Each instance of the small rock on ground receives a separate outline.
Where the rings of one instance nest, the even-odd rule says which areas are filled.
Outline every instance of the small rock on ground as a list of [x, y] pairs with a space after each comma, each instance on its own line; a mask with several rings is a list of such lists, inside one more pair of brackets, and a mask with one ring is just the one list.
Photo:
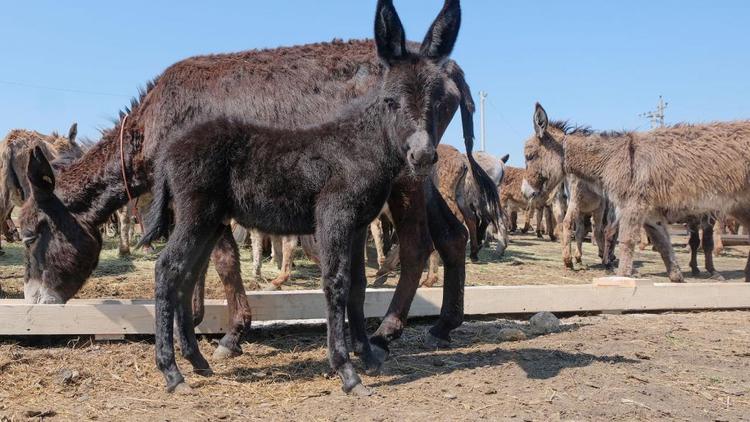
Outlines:
[[558, 331], [560, 328], [560, 321], [556, 316], [549, 312], [540, 312], [531, 317], [530, 322], [530, 327], [531, 331], [535, 334], [544, 334]]

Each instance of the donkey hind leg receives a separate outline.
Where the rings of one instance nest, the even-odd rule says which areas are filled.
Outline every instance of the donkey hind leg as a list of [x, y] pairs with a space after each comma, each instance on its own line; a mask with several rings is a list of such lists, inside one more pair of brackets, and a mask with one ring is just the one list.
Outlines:
[[374, 355], [368, 339], [364, 311], [365, 292], [367, 283], [365, 268], [365, 253], [364, 249], [367, 239], [367, 227], [356, 232], [352, 243], [351, 256], [351, 286], [347, 306], [347, 311], [352, 349], [356, 355], [360, 356], [368, 375], [375, 375], [379, 373], [383, 363], [378, 356]]
[[[370, 339], [374, 351], [384, 359], [388, 356], [388, 344], [401, 336], [410, 306], [416, 293], [423, 270], [432, 248], [432, 244], [426, 219], [424, 190], [421, 183], [416, 183], [409, 179], [396, 181], [388, 202], [399, 241], [398, 250], [398, 256], [401, 263], [401, 269], [396, 289], [386, 314], [379, 327]], [[465, 244], [461, 254], [462, 258], [465, 253]]]
[[704, 216], [701, 220], [701, 224], [703, 236], [703, 246], [705, 261], [705, 267], [711, 278], [718, 281], [725, 281], [724, 277], [717, 271], [714, 265], [713, 259], [715, 247], [714, 237], [716, 220], [708, 216]]
[[638, 212], [634, 210], [625, 210], [623, 209], [618, 219], [619, 227], [619, 233], [618, 237], [620, 246], [619, 251], [619, 262], [617, 274], [621, 276], [629, 277], [634, 275], [634, 269], [633, 264], [634, 256], [634, 252], [636, 244], [639, 240], [641, 227], [643, 223], [643, 218], [638, 216]]
[[156, 286], [155, 291], [156, 331], [155, 341], [157, 366], [167, 381], [167, 391], [173, 391], [185, 381], [176, 364], [174, 350], [174, 333], [173, 322], [175, 318], [179, 329], [183, 356], [190, 361], [196, 371], [205, 374], [210, 374], [210, 367], [199, 351], [193, 324], [191, 302], [194, 285], [203, 269], [218, 235], [218, 224], [185, 222], [177, 226], [171, 236], [170, 240], [157, 261], [155, 271]]
[[684, 277], [677, 262], [675, 254], [671, 244], [670, 237], [667, 226], [666, 220], [662, 220], [654, 224], [650, 222], [645, 224], [644, 227], [652, 241], [656, 249], [660, 254], [665, 265], [668, 276], [671, 282], [680, 283], [684, 283]]
[[282, 236], [272, 235], [271, 240], [272, 250], [271, 248], [272, 261], [276, 264], [277, 269], [281, 270], [282, 268], [283, 250], [282, 252], [283, 246]]
[[444, 265], [443, 297], [440, 318], [430, 330], [425, 342], [427, 347], [446, 347], [451, 340], [449, 332], [463, 324], [464, 314], [465, 258], [465, 252], [467, 240], [467, 231], [453, 213], [432, 183], [428, 182], [431, 191], [428, 191], [427, 219], [434, 244], [439, 253]]
[[715, 256], [721, 256], [724, 252], [724, 247], [722, 235], [723, 235], [723, 227], [725, 223], [723, 219], [718, 219], [714, 221], [713, 241], [714, 239], [714, 252]]
[[273, 236], [280, 240], [281, 248], [279, 253], [281, 254], [281, 266], [279, 275], [272, 281], [269, 287], [272, 290], [281, 290], [282, 285], [288, 281], [291, 277], [292, 267], [293, 266], [294, 250], [298, 243], [298, 236], [294, 235], [285, 235], [283, 236]]
[[129, 203], [116, 211], [118, 219], [120, 236], [119, 234], [119, 256], [126, 256], [130, 255], [131, 221], [131, 204]]
[[602, 259], [602, 263], [604, 263], [603, 259], [605, 251], [604, 228], [604, 207], [602, 206], [595, 210], [592, 214], [592, 237], [595, 239], [599, 258]]
[[439, 259], [439, 254], [437, 251], [433, 251], [429, 258], [428, 265], [428, 269], [427, 276], [421, 284], [421, 286], [426, 287], [432, 287], [438, 280]]
[[554, 242], [557, 240], [556, 227], [556, 222], [553, 214], [552, 207], [546, 205], [543, 210], [545, 225], [546, 234], [548, 235], [550, 240]]
[[241, 355], [242, 351], [240, 343], [244, 336], [250, 332], [252, 316], [251, 311], [241, 277], [239, 248], [230, 230], [227, 226], [216, 244], [211, 256], [215, 268], [223, 285], [228, 306], [229, 329], [219, 342], [218, 346], [213, 355], [213, 360], [221, 360]]
[[464, 215], [465, 219], [465, 223], [469, 233], [470, 243], [470, 259], [472, 263], [478, 263], [479, 259], [478, 254], [479, 250], [478, 227], [479, 226], [478, 221], [474, 213], [469, 213], [468, 215]]
[[700, 270], [697, 261], [697, 256], [700, 245], [699, 226], [697, 221], [690, 221], [688, 224], [689, 237], [690, 257], [689, 265], [693, 276], [700, 276]]
[[[328, 355], [330, 366], [341, 378], [343, 391], [347, 393], [353, 392], [357, 395], [370, 395], [370, 391], [362, 385], [360, 378], [357, 374], [349, 357], [349, 351], [346, 343], [345, 326], [346, 305], [358, 306], [354, 302], [359, 302], [359, 297], [351, 301], [349, 296], [352, 281], [351, 274], [352, 238], [354, 234], [347, 226], [344, 213], [340, 209], [335, 212], [331, 211], [318, 210], [316, 219], [318, 224], [316, 235], [320, 245], [321, 268], [324, 294], [327, 306], [327, 333]], [[358, 253], [361, 254], [361, 245], [357, 245]], [[334, 218], [320, 218], [320, 216], [335, 216]]]

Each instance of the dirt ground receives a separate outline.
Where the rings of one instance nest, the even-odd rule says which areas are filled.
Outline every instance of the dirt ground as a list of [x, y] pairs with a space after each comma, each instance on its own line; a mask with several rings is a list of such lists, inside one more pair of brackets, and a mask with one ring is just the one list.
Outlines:
[[[315, 326], [256, 329], [243, 345], [244, 355], [226, 362], [212, 362], [216, 375], [205, 379], [191, 373], [185, 360], [178, 360], [193, 390], [191, 395], [170, 395], [163, 391], [164, 382], [154, 363], [153, 338], [130, 338], [125, 342], [101, 343], [88, 338], [21, 338], [0, 340], [0, 421], [51, 420], [360, 420], [364, 421], [459, 420], [750, 420], [750, 311], [572, 316], [563, 319], [561, 331], [512, 342], [501, 341], [498, 331], [511, 327], [527, 329], [527, 321], [490, 318], [473, 319], [454, 332], [452, 349], [424, 350], [421, 340], [431, 320], [412, 321], [403, 338], [393, 344], [392, 355], [380, 377], [362, 377], [375, 393], [371, 398], [346, 397], [340, 390], [340, 381], [328, 374], [324, 326]], [[466, 263], [468, 285], [587, 283], [605, 273], [597, 264], [593, 245], [586, 244], [584, 260], [588, 270], [563, 271], [558, 244], [518, 234], [503, 259], [484, 250], [479, 264]], [[114, 243], [110, 243], [92, 280], [86, 286], [79, 297], [152, 298], [154, 257], [117, 258]], [[22, 296], [22, 251], [18, 245], [4, 245], [6, 255], [0, 258], [0, 287], [8, 298]], [[715, 264], [730, 282], [741, 281], [748, 247], [730, 248]], [[299, 259], [289, 288], [318, 288], [318, 271], [312, 263]], [[663, 265], [654, 251], [641, 252], [640, 275], [666, 282]], [[208, 278], [208, 297], [221, 298], [223, 292], [213, 271]], [[688, 256], [682, 236], [673, 238], [683, 269], [687, 269]], [[249, 274], [251, 263], [249, 251], [242, 251], [243, 274]], [[211, 356], [213, 339], [201, 339], [203, 354]], [[264, 264], [264, 277], [273, 278], [278, 270], [269, 262]], [[707, 281], [702, 277], [688, 279], [689, 283]], [[371, 319], [371, 331], [379, 323]], [[375, 269], [368, 268], [372, 282]], [[385, 285], [395, 284], [394, 276]]]
[[[80, 339], [52, 340], [44, 347], [6, 341], [0, 345], [0, 420], [48, 419], [53, 420], [341, 420], [383, 421], [456, 420], [748, 420], [750, 413], [750, 312], [608, 315], [563, 318], [562, 331], [517, 342], [500, 342], [497, 332], [503, 327], [525, 326], [525, 322], [497, 319], [469, 322], [455, 332], [453, 348], [439, 351], [421, 349], [418, 344], [428, 325], [413, 324], [396, 344], [381, 376], [362, 378], [376, 393], [370, 398], [347, 397], [341, 392], [339, 379], [328, 376], [323, 327], [255, 331], [254, 340], [243, 345], [244, 355], [228, 362], [212, 363], [216, 374], [208, 379], [187, 373], [192, 395], [171, 395], [163, 392], [163, 380], [153, 364], [153, 345], [150, 341], [102, 344]], [[210, 354], [212, 347], [205, 339], [201, 344], [204, 354]], [[183, 370], [189, 365], [180, 359]]]

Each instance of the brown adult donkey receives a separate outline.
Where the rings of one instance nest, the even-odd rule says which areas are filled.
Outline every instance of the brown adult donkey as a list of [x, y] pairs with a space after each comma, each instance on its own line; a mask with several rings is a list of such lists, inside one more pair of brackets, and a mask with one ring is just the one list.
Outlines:
[[32, 130], [16, 129], [10, 131], [0, 144], [0, 221], [5, 222], [15, 206], [21, 206], [31, 193], [30, 187], [26, 175], [30, 151], [37, 146], [41, 148], [48, 160], [52, 161], [55, 168], [60, 169], [83, 155], [83, 150], [75, 140], [77, 133], [77, 124], [73, 123], [69, 130], [67, 137], [54, 132], [47, 135]]
[[[153, 160], [165, 139], [196, 121], [219, 116], [247, 118], [266, 125], [291, 129], [325, 122], [351, 102], [382, 82], [385, 68], [376, 53], [376, 44], [372, 40], [330, 43], [189, 58], [170, 67], [142, 93], [140, 100], [132, 103], [129, 111], [84, 157], [56, 178], [54, 194], [41, 201], [35, 198], [25, 204], [22, 221], [26, 235], [37, 240], [29, 243], [26, 284], [37, 292], [28, 298], [37, 302], [65, 302], [79, 290], [97, 264], [101, 241], [97, 227], [127, 202], [126, 184], [132, 195], [141, 195], [151, 188]], [[434, 242], [445, 264], [444, 300], [441, 316], [427, 337], [432, 343], [450, 341], [449, 332], [461, 324], [463, 318], [464, 256], [467, 238], [466, 231], [450, 211], [430, 181], [405, 174], [394, 182], [388, 202], [401, 244], [401, 274], [393, 301], [380, 327], [371, 339], [375, 350], [385, 359], [390, 341], [400, 337], [425, 264]], [[215, 357], [224, 357], [241, 353], [239, 341], [250, 325], [251, 315], [240, 275], [237, 247], [228, 225], [214, 248], [212, 259], [226, 290], [232, 320], [230, 330], [221, 341]], [[472, 99], [461, 69], [455, 62], [446, 59], [438, 62], [443, 90], [441, 97], [430, 104], [435, 122], [434, 140], [439, 140], [456, 111], [460, 106], [467, 152], [473, 150]], [[417, 60], [420, 50], [428, 50], [458, 24], [460, 11], [459, 0], [448, 0], [421, 46], [410, 42], [404, 47]], [[475, 174], [490, 202], [497, 204], [496, 188], [477, 164]], [[390, 1], [381, 1], [378, 7], [384, 18], [396, 16]], [[126, 180], [122, 177], [121, 152], [124, 156]], [[202, 317], [201, 307], [196, 307], [196, 322]], [[392, 30], [402, 31], [399, 23]]]
[[[560, 128], [550, 124], [545, 110], [537, 103], [533, 118], [535, 134], [525, 142], [528, 184], [541, 194], [558, 185], [568, 173], [601, 188], [616, 208], [619, 224], [620, 258], [618, 275], [629, 276], [633, 274], [633, 255], [635, 246], [639, 240], [639, 230], [644, 224], [667, 267], [670, 280], [681, 282], [683, 278], [673, 252], [666, 223], [669, 215], [698, 215], [719, 210], [729, 213], [745, 224], [750, 223], [750, 121], [725, 122], [696, 125], [680, 125], [647, 132], [618, 132], [598, 133], [592, 136], [569, 136]], [[750, 256], [745, 269], [746, 281], [750, 282]]]

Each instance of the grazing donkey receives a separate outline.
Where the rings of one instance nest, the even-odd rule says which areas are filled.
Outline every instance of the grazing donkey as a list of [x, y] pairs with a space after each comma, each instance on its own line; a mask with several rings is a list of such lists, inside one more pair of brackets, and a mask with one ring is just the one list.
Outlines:
[[[127, 191], [138, 197], [152, 186], [154, 159], [164, 140], [193, 122], [221, 116], [248, 118], [274, 127], [297, 128], [326, 122], [350, 101], [364, 95], [373, 87], [381, 84], [385, 71], [372, 40], [327, 43], [188, 58], [171, 66], [143, 91], [114, 127], [104, 132], [101, 141], [55, 179], [53, 195], [27, 201], [21, 214], [22, 230], [29, 239], [26, 267], [26, 284], [33, 293], [26, 299], [38, 303], [58, 303], [67, 301], [80, 289], [96, 266], [102, 245], [98, 227], [128, 201]], [[441, 315], [424, 339], [431, 346], [450, 342], [450, 332], [462, 323], [467, 232], [450, 211], [429, 179], [420, 180], [406, 174], [394, 181], [388, 203], [399, 240], [406, 247], [400, 248], [401, 273], [392, 302], [379, 328], [370, 340], [382, 361], [388, 356], [388, 344], [400, 337], [425, 264], [434, 243], [444, 262], [443, 305]], [[228, 226], [211, 255], [214, 266], [225, 288], [229, 307], [230, 327], [213, 355], [218, 359], [242, 354], [241, 341], [250, 328], [251, 314], [240, 273], [237, 245]], [[437, 139], [441, 137], [455, 113], [460, 107], [467, 153], [473, 150], [473, 100], [461, 69], [452, 59], [437, 63], [444, 86], [441, 100], [433, 105]], [[488, 202], [497, 204], [497, 191], [477, 163], [474, 175], [479, 178]], [[458, 0], [447, 0], [437, 21], [443, 22], [459, 10]], [[356, 271], [365, 264], [354, 250], [351, 262]], [[421, 46], [415, 43], [406, 43], [406, 49], [416, 57]], [[32, 175], [45, 190], [50, 188], [43, 178]], [[431, 31], [436, 35], [447, 28], [437, 24]], [[202, 311], [197, 307], [194, 321], [201, 321]], [[427, 42], [432, 44], [435, 37], [429, 35]]]
[[390, 1], [379, 2], [374, 26], [378, 55], [387, 67], [382, 83], [340, 112], [332, 121], [301, 129], [274, 129], [232, 115], [206, 119], [165, 140], [155, 159], [155, 198], [146, 241], [168, 233], [169, 203], [174, 208], [175, 226], [156, 264], [156, 362], [166, 379], [168, 392], [185, 383], [175, 361], [173, 338], [173, 319], [178, 327], [182, 354], [199, 374], [210, 374], [209, 364], [199, 351], [193, 326], [192, 301], [194, 286], [207, 264], [212, 250], [232, 217], [244, 226], [275, 234], [315, 234], [320, 250], [320, 260], [327, 310], [329, 362], [341, 379], [345, 393], [368, 394], [350, 361], [345, 332], [345, 319], [348, 315], [353, 349], [359, 353], [368, 372], [378, 371], [381, 363], [371, 350], [365, 326], [364, 307], [366, 280], [363, 270], [352, 270], [352, 253], [362, 254], [370, 221], [378, 216], [389, 195], [394, 180], [406, 169], [418, 177], [428, 176], [437, 159], [438, 127], [434, 114], [446, 85], [439, 64], [449, 56], [458, 35], [460, 12], [457, 6], [444, 9], [430, 30], [418, 54], [407, 51], [403, 28]]
[[[638, 241], [640, 227], [644, 225], [661, 255], [671, 281], [680, 282], [684, 280], [671, 247], [667, 225], [670, 216], [699, 215], [715, 211], [726, 212], [744, 223], [750, 222], [750, 121], [741, 121], [692, 125], [679, 125], [647, 132], [606, 132], [584, 137], [567, 136], [565, 132], [550, 124], [545, 110], [537, 103], [533, 119], [534, 135], [526, 141], [525, 150], [529, 185], [541, 195], [560, 183], [566, 175], [573, 175], [588, 183], [601, 188], [616, 208], [616, 221], [619, 225], [620, 256], [618, 275], [629, 276], [633, 274], [633, 252]], [[750, 256], [745, 269], [746, 281], [750, 282]]]
[[26, 173], [30, 152], [35, 146], [39, 146], [56, 169], [62, 168], [83, 155], [83, 150], [75, 140], [77, 133], [77, 124], [73, 123], [69, 130], [67, 138], [54, 132], [48, 136], [35, 131], [15, 129], [9, 132], [0, 145], [0, 220], [4, 224], [9, 217], [14, 206], [22, 206], [24, 201], [29, 197], [31, 192]]

